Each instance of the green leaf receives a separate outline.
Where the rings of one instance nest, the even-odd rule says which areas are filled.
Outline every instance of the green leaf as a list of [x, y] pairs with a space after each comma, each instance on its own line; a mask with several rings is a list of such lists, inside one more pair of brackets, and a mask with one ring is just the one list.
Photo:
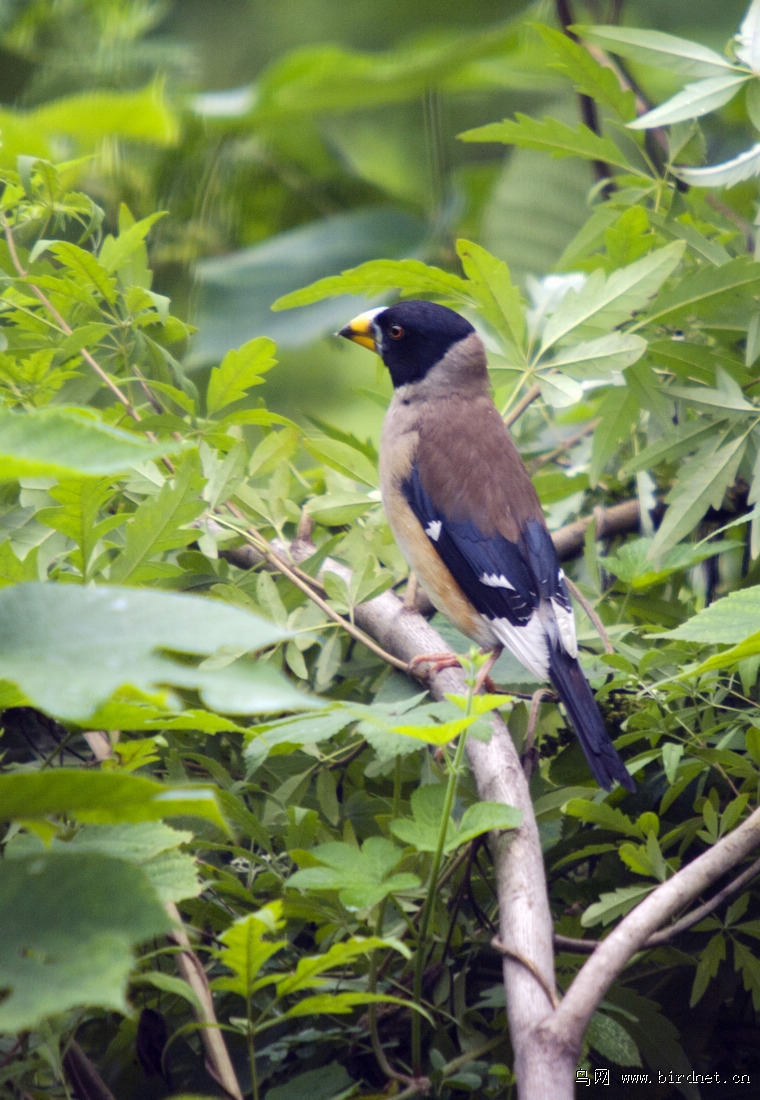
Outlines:
[[122, 206], [120, 213], [120, 231], [118, 236], [106, 235], [98, 253], [98, 260], [107, 273], [122, 273], [122, 282], [129, 286], [135, 283], [135, 278], [123, 279], [123, 270], [132, 260], [136, 253], [144, 253], [147, 261], [147, 255], [144, 242], [152, 226], [166, 214], [161, 211], [155, 212], [136, 222], [132, 221], [126, 207]]
[[327, 980], [324, 976], [327, 972], [344, 967], [360, 956], [366, 955], [379, 948], [391, 948], [401, 953], [408, 960], [411, 956], [410, 950], [398, 940], [374, 936], [368, 937], [360, 937], [356, 936], [332, 945], [325, 953], [301, 958], [298, 963], [294, 972], [278, 980], [276, 990], [279, 998], [306, 989], [319, 987], [326, 984]]
[[598, 803], [585, 799], [574, 798], [565, 803], [564, 811], [567, 815], [582, 821], [596, 824], [606, 829], [636, 838], [642, 838], [643, 834], [639, 826], [620, 810], [612, 807], [605, 802]]
[[693, 168], [674, 166], [673, 174], [691, 186], [708, 188], [730, 188], [745, 180], [754, 178], [760, 174], [760, 142], [727, 161], [712, 166]]
[[578, 405], [583, 399], [584, 390], [581, 384], [572, 378], [555, 372], [551, 373], [540, 374], [539, 381], [542, 399], [553, 408], [561, 409]]
[[678, 481], [666, 498], [668, 505], [663, 521], [654, 538], [649, 552], [651, 560], [657, 560], [659, 556], [671, 548], [689, 533], [710, 507], [720, 508], [726, 489], [733, 483], [746, 447], [746, 435], [741, 435], [722, 446], [716, 446], [717, 440], [713, 439], [682, 467]]
[[417, 876], [409, 873], [389, 874], [402, 858], [403, 852], [389, 840], [381, 837], [369, 837], [363, 844], [361, 851], [353, 845], [336, 841], [318, 845], [309, 853], [325, 866], [305, 868], [294, 873], [288, 881], [288, 886], [318, 890], [338, 890], [341, 903], [350, 911], [374, 906], [390, 893], [418, 888], [420, 884]]
[[726, 957], [726, 943], [724, 934], [720, 932], [711, 937], [707, 945], [701, 953], [697, 967], [690, 997], [690, 1007], [693, 1008], [701, 999], [711, 979], [716, 976], [721, 963]]
[[755, 293], [760, 285], [760, 265], [748, 257], [740, 256], [719, 267], [706, 267], [692, 275], [685, 276], [670, 290], [659, 296], [653, 309], [644, 317], [633, 324], [628, 331], [634, 331], [648, 324], [660, 324], [666, 319], [670, 323], [704, 311], [707, 306], [713, 308], [740, 291], [749, 294]]
[[[217, 807], [212, 788], [199, 786], [167, 786], [145, 778], [117, 772], [86, 772], [67, 769], [29, 774], [13, 774], [0, 776], [0, 819], [21, 821], [45, 818], [52, 814], [65, 814], [79, 821], [101, 824], [129, 822], [155, 821], [174, 816], [197, 816], [205, 818], [222, 828], [226, 827]], [[94, 842], [90, 848], [103, 850]]]
[[309, 286], [278, 298], [271, 307], [276, 311], [307, 305], [327, 297], [346, 294], [360, 294], [372, 297], [396, 289], [405, 297], [434, 297], [447, 301], [476, 304], [476, 300], [466, 281], [457, 276], [415, 260], [372, 260], [334, 276], [321, 279]]
[[174, 453], [183, 448], [183, 443], [171, 442], [151, 443], [134, 434], [122, 430], [100, 421], [91, 410], [53, 407], [22, 412], [0, 411], [0, 479], [15, 479], [25, 477], [87, 475], [103, 475], [124, 471], [149, 459]]
[[248, 390], [256, 385], [262, 384], [264, 380], [261, 376], [275, 365], [276, 361], [274, 357], [275, 343], [267, 337], [259, 337], [249, 341], [240, 348], [228, 351], [219, 367], [214, 368], [210, 375], [206, 401], [208, 414], [213, 415], [233, 403], [247, 396]]
[[82, 150], [94, 149], [103, 137], [113, 138], [119, 137], [166, 146], [175, 144], [179, 136], [179, 128], [176, 116], [165, 104], [162, 83], [156, 82], [136, 91], [106, 91], [84, 92], [50, 101], [27, 113], [28, 125], [33, 132], [44, 132], [55, 136], [67, 134], [77, 138]]
[[756, 585], [732, 592], [723, 598], [714, 602], [674, 629], [660, 636], [668, 638], [697, 642], [704, 644], [733, 644], [756, 634], [760, 617], [760, 586]]
[[[334, 1061], [329, 1064], [303, 1073], [289, 1074], [287, 1082], [283, 1085], [267, 1089], [266, 1100], [300, 1100], [304, 1097], [314, 1100], [347, 1100], [355, 1091], [355, 1086], [344, 1067], [339, 1063]], [[176, 1100], [195, 1100], [197, 1099], [180, 1097]]]
[[[446, 794], [446, 786], [439, 784], [427, 784], [416, 789], [411, 796], [412, 819], [393, 820], [390, 824], [391, 832], [403, 842], [411, 845], [418, 851], [433, 852], [437, 849], [442, 825], [442, 815]], [[456, 829], [453, 821], [449, 819], [445, 824], [446, 843], [456, 847], [455, 835]]]
[[30, 583], [0, 589], [0, 657], [5, 678], [14, 681], [35, 706], [62, 719], [85, 720], [121, 686], [129, 684], [141, 691], [152, 692], [169, 683], [200, 690], [206, 700], [213, 699], [224, 713], [258, 713], [315, 707], [319, 703], [297, 692], [272, 669], [239, 661], [227, 668], [205, 669], [173, 658], [167, 652], [209, 654], [225, 649], [232, 654], [256, 651], [286, 637], [286, 633], [248, 611], [212, 599], [140, 589]]
[[697, 82], [686, 85], [683, 90], [662, 104], [633, 121], [628, 123], [629, 128], [634, 130], [654, 128], [675, 123], [687, 119], [698, 118], [722, 106], [733, 98], [744, 84], [752, 79], [752, 74], [735, 70], [731, 73], [708, 77]]
[[373, 488], [378, 484], [377, 466], [357, 447], [337, 439], [322, 439], [304, 438], [303, 443], [304, 449], [316, 459], [350, 479], [361, 482]]
[[750, 949], [738, 940], [733, 940], [735, 970], [741, 970], [744, 989], [748, 992], [751, 992], [753, 1005], [755, 1012], [760, 1011], [760, 961], [753, 954]]
[[350, 1012], [358, 1005], [379, 1003], [395, 1004], [402, 1007], [406, 1010], [413, 1009], [427, 1015], [420, 1007], [400, 998], [385, 994], [356, 992], [348, 993], [335, 993], [331, 992], [304, 998], [283, 1014], [287, 1018], [299, 1018], [307, 1015], [324, 1014], [345, 1014]]
[[580, 36], [620, 55], [652, 66], [670, 69], [682, 75], [695, 76], [713, 76], [737, 71], [736, 67], [724, 56], [700, 44], [658, 31], [616, 26], [576, 26], [571, 29]]
[[586, 928], [599, 924], [607, 925], [628, 913], [632, 909], [655, 888], [655, 883], [651, 885], [622, 887], [612, 892], [605, 892], [600, 895], [600, 900], [587, 908], [581, 918], [581, 925]]
[[603, 162], [630, 172], [634, 170], [615, 142], [609, 137], [600, 136], [582, 123], [575, 128], [552, 118], [538, 120], [518, 112], [514, 119], [485, 125], [459, 134], [460, 139], [467, 142], [500, 142], [549, 153], [556, 157], [576, 156], [586, 159]]
[[[607, 378], [612, 371], [619, 372], [638, 361], [647, 350], [647, 342], [636, 335], [614, 331], [600, 337], [562, 348], [554, 354], [550, 360], [540, 364], [541, 369], [555, 369], [569, 374], [571, 378], [582, 380]], [[620, 404], [620, 395], [618, 394], [616, 403]]]
[[157, 496], [145, 499], [125, 525], [125, 547], [111, 566], [109, 580], [114, 584], [141, 584], [151, 580], [162, 573], [151, 560], [169, 551], [186, 546], [198, 539], [198, 530], [189, 526], [207, 508], [201, 494], [204, 484], [197, 455], [193, 453], [179, 467], [173, 482], [167, 481]]
[[653, 539], [639, 537], [620, 546], [615, 554], [607, 555], [603, 560], [604, 568], [636, 591], [641, 591], [660, 583], [674, 573], [688, 570], [700, 562], [724, 552], [736, 549], [736, 543], [729, 540], [699, 544], [681, 544], [672, 548], [661, 557], [656, 568], [652, 563], [650, 553]]
[[326, 526], [340, 526], [351, 523], [360, 516], [365, 514], [369, 509], [377, 505], [377, 499], [365, 493], [330, 493], [323, 496], [315, 497], [308, 501], [304, 507], [304, 511], [316, 521]]
[[478, 294], [480, 311], [487, 322], [511, 341], [518, 353], [523, 350], [526, 329], [523, 304], [519, 289], [512, 282], [507, 264], [473, 242], [461, 239], [455, 244], [465, 273]]
[[593, 99], [599, 104], [609, 107], [625, 122], [634, 117], [636, 109], [635, 94], [630, 90], [623, 90], [615, 73], [592, 56], [591, 52], [567, 34], [548, 26], [537, 24], [535, 28], [555, 58], [550, 64], [552, 68], [560, 72], [571, 80], [576, 91]]
[[597, 1011], [592, 1016], [585, 1035], [586, 1041], [607, 1061], [624, 1066], [642, 1066], [639, 1050], [629, 1034], [619, 1022], [608, 1014]]
[[49, 249], [74, 277], [79, 276], [79, 281], [89, 289], [93, 289], [112, 305], [116, 299], [116, 286], [115, 281], [93, 255], [93, 254], [70, 242], [64, 241], [56, 241], [51, 244]]
[[556, 311], [548, 320], [543, 335], [540, 354], [579, 327], [591, 324], [596, 329], [611, 329], [629, 319], [633, 312], [642, 309], [679, 264], [686, 247], [684, 242], [676, 241], [650, 253], [638, 261], [615, 271], [607, 279], [601, 270], [593, 272], [577, 292], [571, 289], [565, 296]]
[[493, 830], [515, 829], [519, 827], [522, 821], [522, 811], [514, 807], [500, 803], [490, 802], [477, 802], [466, 808], [459, 823], [454, 843], [446, 846], [448, 851], [469, 842], [475, 838]]
[[[33, 856], [0, 861], [0, 967], [4, 996], [0, 1008], [0, 1031], [12, 1033], [34, 1029], [45, 1017], [84, 1005], [128, 1013], [125, 997], [127, 978], [133, 965], [132, 948], [150, 938], [170, 931], [170, 922], [144, 872], [132, 862], [95, 852], [70, 853], [42, 852]], [[52, 773], [38, 776], [1, 778], [51, 778]]]
[[619, 389], [615, 387], [608, 392], [598, 410], [600, 422], [593, 434], [589, 477], [593, 486], [597, 484], [608, 462], [616, 452], [619, 444], [630, 437], [640, 415], [640, 405], [632, 391], [628, 387], [622, 396]]
[[269, 975], [259, 978], [260, 971], [266, 962], [289, 944], [287, 938], [267, 939], [281, 931], [285, 923], [282, 917], [282, 901], [276, 900], [256, 911], [239, 918], [218, 937], [222, 946], [214, 951], [216, 958], [233, 972], [233, 976], [216, 977], [212, 984], [213, 988], [233, 992], [246, 999], [260, 987], [276, 980], [276, 975]]

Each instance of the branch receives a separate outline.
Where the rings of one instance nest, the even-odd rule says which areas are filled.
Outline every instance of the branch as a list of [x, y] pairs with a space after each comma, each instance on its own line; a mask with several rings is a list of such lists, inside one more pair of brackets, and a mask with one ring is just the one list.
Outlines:
[[550, 1045], [557, 1043], [579, 1049], [589, 1021], [605, 992], [637, 952], [648, 946], [651, 936], [714, 882], [749, 855], [760, 843], [760, 808], [741, 825], [658, 887], [618, 924], [605, 940], [601, 942], [577, 975], [558, 1008], [543, 1025], [544, 1039]]
[[[711, 898], [669, 926], [651, 934], [643, 945], [647, 950], [670, 943], [679, 935], [691, 928], [713, 912], [725, 901], [737, 894], [760, 873], [760, 857]], [[569, 937], [559, 934], [554, 934], [555, 949], [582, 954], [592, 954], [602, 941]]]

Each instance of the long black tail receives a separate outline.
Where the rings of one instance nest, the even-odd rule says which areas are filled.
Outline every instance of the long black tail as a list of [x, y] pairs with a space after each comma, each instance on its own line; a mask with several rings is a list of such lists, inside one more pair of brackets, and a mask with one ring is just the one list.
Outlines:
[[564, 651], [551, 647], [549, 674], [551, 681], [568, 713], [593, 775], [598, 784], [606, 790], [610, 790], [613, 780], [618, 780], [628, 791], [635, 792], [635, 784], [607, 733], [594, 697], [577, 660]]

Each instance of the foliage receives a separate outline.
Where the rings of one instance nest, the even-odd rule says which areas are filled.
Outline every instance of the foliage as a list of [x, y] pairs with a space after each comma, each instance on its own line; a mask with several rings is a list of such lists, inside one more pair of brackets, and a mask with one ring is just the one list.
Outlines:
[[[178, 905], [210, 977], [218, 1013], [244, 1091], [257, 1097], [374, 1095], [421, 1068], [440, 1095], [508, 1096], [513, 1084], [498, 955], [490, 947], [498, 912], [482, 836], [520, 825], [515, 809], [478, 801], [463, 759], [465, 738], [489, 736], [483, 718], [499, 705], [520, 745], [527, 734], [528, 705], [498, 695], [430, 703], [355, 630], [355, 608], [406, 576], [378, 504], [375, 444], [318, 417], [293, 419], [269, 407], [276, 349], [268, 335], [254, 334], [206, 373], [187, 370], [190, 327], [154, 288], [147, 241], [166, 247], [158, 212], [101, 205], [80, 161], [53, 162], [49, 107], [27, 113], [28, 144], [0, 165], [0, 469], [0, 649], [3, 655], [2, 898], [0, 1082], [9, 1095], [67, 1095], [61, 1059], [74, 1036], [116, 1096], [212, 1091], [193, 1014], [199, 997], [177, 974], [171, 905]], [[505, 414], [531, 396], [513, 430], [529, 460], [551, 524], [625, 498], [639, 498], [643, 531], [604, 547], [589, 537], [575, 576], [615, 642], [611, 655], [581, 619], [586, 668], [638, 783], [636, 794], [598, 792], [554, 705], [540, 705], [537, 732], [542, 758], [532, 781], [561, 953], [558, 982], [566, 988], [582, 964], [571, 940], [600, 934], [679, 868], [744, 821], [757, 798], [760, 740], [757, 714], [760, 452], [757, 380], [760, 275], [749, 221], [756, 190], [743, 168], [723, 180], [745, 186], [717, 196], [674, 165], [702, 147], [694, 119], [746, 86], [746, 122], [754, 126], [756, 3], [742, 25], [736, 59], [656, 31], [584, 26], [580, 35], [637, 62], [654, 56], [704, 85], [634, 121], [634, 98], [582, 44], [549, 27], [508, 26], [372, 56], [338, 49], [300, 51], [274, 63], [258, 81], [259, 96], [224, 125], [237, 140], [251, 126], [271, 149], [306, 132], [313, 117], [332, 118], [361, 87], [367, 106], [412, 101], [435, 79], [446, 89], [497, 85], [504, 56], [526, 62], [526, 87], [551, 62], [561, 83], [596, 101], [597, 127], [527, 114], [466, 129], [462, 141], [569, 158], [604, 169], [586, 220], [546, 278], [521, 285], [504, 258], [474, 241], [476, 217], [452, 247], [409, 259], [410, 246], [384, 259], [352, 255], [301, 290], [283, 286], [277, 312], [344, 294], [424, 296], [461, 308], [478, 321], [490, 348], [496, 399]], [[585, 1065], [756, 1072], [758, 899], [750, 884], [671, 942], [641, 954], [609, 991], [586, 1036]], [[98, 90], [85, 141], [78, 99], [56, 101], [71, 156], [92, 150], [119, 92]], [[157, 99], [156, 131], [130, 137], [178, 142], [175, 112]], [[749, 1039], [726, 1051], [713, 1009]], [[345, 218], [362, 217], [379, 196], [361, 188]], [[527, 676], [504, 662], [496, 679], [519, 691]], [[648, 123], [671, 125], [666, 148], [645, 139]], [[308, 145], [303, 170], [312, 173], [318, 154]], [[350, 566], [350, 581], [329, 566], [332, 558]]]

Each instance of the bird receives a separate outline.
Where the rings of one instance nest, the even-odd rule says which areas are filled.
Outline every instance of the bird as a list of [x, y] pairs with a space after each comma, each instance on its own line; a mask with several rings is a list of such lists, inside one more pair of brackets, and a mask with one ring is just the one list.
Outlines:
[[537, 679], [550, 681], [567, 712], [597, 784], [609, 791], [614, 780], [634, 792], [634, 781], [610, 739], [590, 687], [579, 664], [575, 620], [565, 580], [539, 499], [518, 451], [491, 396], [485, 345], [471, 323], [453, 309], [429, 301], [409, 299], [361, 313], [337, 334], [377, 353], [390, 373], [394, 391], [381, 431], [379, 462], [381, 496], [388, 523], [401, 552], [436, 608], [460, 630], [491, 655], [490, 665], [506, 647]]

